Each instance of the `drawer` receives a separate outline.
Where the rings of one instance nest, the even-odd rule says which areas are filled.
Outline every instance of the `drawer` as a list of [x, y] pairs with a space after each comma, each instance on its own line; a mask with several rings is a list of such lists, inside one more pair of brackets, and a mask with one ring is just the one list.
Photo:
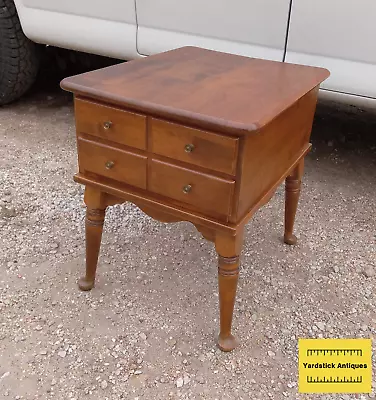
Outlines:
[[76, 98], [75, 103], [76, 129], [78, 133], [84, 133], [92, 135], [118, 143], [140, 149], [146, 149], [146, 117], [142, 115], [132, 113], [113, 107], [104, 106], [96, 103]]
[[80, 172], [90, 172], [119, 181], [120, 182], [141, 188], [146, 189], [147, 157], [136, 154], [126, 151], [118, 149], [81, 138], [78, 138], [78, 155]]
[[213, 176], [201, 173], [156, 160], [152, 160], [149, 172], [149, 190], [164, 196], [192, 205], [199, 211], [206, 214], [222, 215], [226, 216], [230, 214], [231, 204], [235, 182], [231, 180], [227, 180]]
[[151, 133], [151, 152], [164, 156], [232, 175], [235, 176], [238, 144], [238, 139], [224, 136], [163, 121], [156, 119], [151, 119], [150, 127]]

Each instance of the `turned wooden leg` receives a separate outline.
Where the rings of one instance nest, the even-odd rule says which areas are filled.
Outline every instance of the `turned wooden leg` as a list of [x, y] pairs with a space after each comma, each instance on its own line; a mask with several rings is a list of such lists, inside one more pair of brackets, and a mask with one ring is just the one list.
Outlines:
[[285, 219], [284, 240], [285, 244], [294, 245], [297, 243], [297, 239], [293, 232], [294, 225], [297, 208], [300, 194], [301, 183], [301, 179], [303, 174], [304, 166], [304, 161], [303, 158], [286, 179], [285, 186]]
[[236, 347], [237, 342], [231, 331], [234, 307], [239, 273], [239, 256], [242, 243], [243, 231], [237, 235], [232, 237], [220, 236], [216, 236], [216, 247], [218, 254], [218, 281], [219, 295], [220, 317], [220, 331], [218, 339], [218, 347], [223, 351], [231, 351]]
[[102, 233], [105, 215], [105, 206], [103, 200], [102, 200], [104, 196], [100, 193], [90, 188], [86, 188], [85, 193], [85, 202], [87, 206], [85, 226], [86, 232], [86, 272], [85, 276], [79, 279], [78, 284], [79, 288], [84, 291], [90, 290], [94, 287], [97, 265], [101, 242]]

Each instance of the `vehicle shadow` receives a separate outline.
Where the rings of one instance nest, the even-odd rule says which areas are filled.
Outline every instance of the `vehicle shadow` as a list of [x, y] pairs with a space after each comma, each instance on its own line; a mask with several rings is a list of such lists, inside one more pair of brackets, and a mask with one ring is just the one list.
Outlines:
[[320, 100], [318, 103], [314, 120], [311, 140], [315, 152], [323, 156], [331, 154], [334, 152], [339, 152], [343, 155], [347, 153], [362, 154], [366, 153], [375, 159], [376, 157], [376, 99], [375, 101], [375, 110], [366, 109], [362, 109], [356, 106], [333, 102]]

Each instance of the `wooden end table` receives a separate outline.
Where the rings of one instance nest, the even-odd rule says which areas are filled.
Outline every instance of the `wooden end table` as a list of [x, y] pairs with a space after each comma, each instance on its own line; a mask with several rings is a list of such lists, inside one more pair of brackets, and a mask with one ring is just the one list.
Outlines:
[[106, 207], [127, 201], [134, 203], [151, 217], [164, 222], [190, 221], [210, 241], [214, 242], [218, 255], [220, 319], [219, 348], [225, 351], [232, 351], [237, 344], [231, 329], [239, 269], [239, 257], [242, 245], [244, 225], [261, 206], [268, 202], [281, 182], [286, 178], [286, 192], [284, 242], [291, 245], [296, 243], [293, 227], [300, 189], [304, 157], [311, 147], [309, 141], [319, 86], [330, 74], [325, 69], [254, 59], [192, 47], [183, 48], [64, 79], [61, 84], [62, 88], [74, 93], [79, 169], [74, 181], [85, 185], [86, 221], [86, 274], [78, 283], [81, 290], [91, 290], [94, 284]]

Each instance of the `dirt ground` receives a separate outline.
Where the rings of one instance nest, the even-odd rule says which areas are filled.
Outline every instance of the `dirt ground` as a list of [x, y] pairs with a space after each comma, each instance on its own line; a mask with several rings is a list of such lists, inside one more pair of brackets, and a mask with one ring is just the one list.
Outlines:
[[216, 257], [213, 247], [188, 223], [165, 225], [152, 220], [131, 204], [114, 206], [107, 214], [96, 287], [89, 293], [79, 292], [75, 281], [84, 271], [84, 226], [83, 189], [71, 179], [77, 168], [73, 107], [70, 94], [59, 91], [57, 78], [47, 81], [40, 79], [33, 91], [19, 102], [0, 108], [0, 399], [89, 399], [94, 400], [135, 399], [369, 399], [376, 395], [298, 395], [297, 390], [297, 339], [303, 337], [376, 337], [376, 114], [331, 103], [319, 103], [312, 136], [313, 150], [308, 157], [296, 227], [299, 243], [295, 248], [282, 244], [284, 189], [280, 188], [271, 202], [256, 214], [247, 226], [233, 330], [241, 342], [233, 353], [225, 354], [215, 348], [218, 325], [218, 307]]

